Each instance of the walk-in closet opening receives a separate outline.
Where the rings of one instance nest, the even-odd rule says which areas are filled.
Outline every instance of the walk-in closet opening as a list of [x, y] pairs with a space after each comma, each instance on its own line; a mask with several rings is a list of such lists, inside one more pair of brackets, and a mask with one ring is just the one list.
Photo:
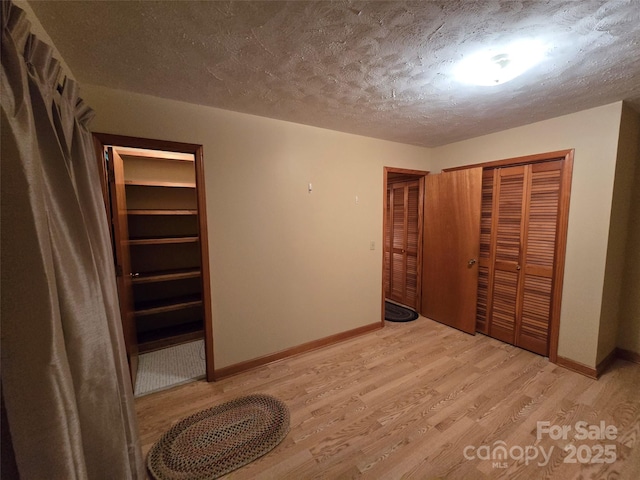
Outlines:
[[141, 395], [202, 378], [213, 380], [213, 367], [209, 269], [205, 196], [201, 146], [100, 134], [93, 134], [101, 172], [105, 206], [111, 226], [115, 265], [125, 345], [135, 394]]
[[384, 310], [384, 301], [390, 301], [417, 311], [420, 305], [422, 252], [424, 179], [428, 172], [423, 171], [384, 167], [384, 185], [385, 191], [383, 211], [384, 234], [383, 251], [384, 258], [383, 265], [383, 312]]

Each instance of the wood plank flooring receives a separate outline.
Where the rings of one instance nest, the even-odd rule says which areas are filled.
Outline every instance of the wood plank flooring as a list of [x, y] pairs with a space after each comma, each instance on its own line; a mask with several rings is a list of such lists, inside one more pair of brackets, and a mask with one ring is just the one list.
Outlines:
[[[260, 393], [275, 395], [290, 407], [292, 429], [280, 445], [262, 458], [224, 477], [230, 479], [472, 479], [640, 479], [640, 365], [619, 360], [597, 381], [549, 363], [547, 359], [482, 335], [471, 336], [421, 317], [412, 323], [389, 323], [382, 330], [278, 362], [213, 383], [195, 382], [135, 400], [145, 456], [158, 437], [180, 418], [245, 394]], [[602, 421], [617, 428], [616, 439], [575, 439], [579, 420], [598, 427]], [[550, 426], [569, 426], [567, 438], [552, 439], [547, 432], [537, 439], [537, 421], [548, 421]], [[583, 463], [592, 460], [602, 461], [614, 453], [616, 459], [610, 463]], [[506, 447], [506, 456], [499, 457], [501, 447]]]

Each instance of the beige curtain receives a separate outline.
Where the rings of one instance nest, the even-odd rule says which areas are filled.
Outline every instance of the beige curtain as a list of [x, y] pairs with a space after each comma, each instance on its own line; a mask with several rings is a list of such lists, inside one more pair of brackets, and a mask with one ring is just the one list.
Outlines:
[[22, 11], [9, 2], [2, 1], [1, 151], [1, 327], [2, 395], [17, 468], [22, 479], [126, 479], [145, 478], [121, 328], [110, 239], [90, 132], [86, 128], [94, 113], [78, 97], [78, 85], [69, 79], [58, 87], [59, 63], [51, 57], [51, 48], [30, 34], [30, 25]]

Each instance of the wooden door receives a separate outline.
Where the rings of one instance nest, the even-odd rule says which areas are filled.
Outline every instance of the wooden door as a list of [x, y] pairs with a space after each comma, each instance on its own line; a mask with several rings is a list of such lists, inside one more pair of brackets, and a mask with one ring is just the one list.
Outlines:
[[475, 168], [427, 176], [425, 181], [423, 268], [421, 314], [427, 317], [471, 334], [475, 333], [478, 274], [477, 261], [479, 252], [480, 234], [482, 168]]
[[496, 189], [493, 202], [495, 221], [493, 266], [492, 317], [490, 325], [490, 335], [499, 339], [513, 344], [515, 340], [517, 303], [521, 265], [521, 243], [523, 224], [522, 218], [524, 206], [525, 167], [520, 165], [515, 167], [499, 169], [497, 173]]
[[557, 237], [560, 207], [560, 194], [562, 179], [562, 160], [530, 165], [527, 177], [527, 197], [522, 245], [523, 249], [521, 275], [522, 286], [519, 299], [518, 322], [516, 332], [516, 345], [543, 355], [549, 355], [549, 339], [554, 277], [554, 266], [556, 259]]
[[390, 183], [387, 189], [387, 216], [385, 238], [385, 297], [415, 309], [418, 309], [419, 289], [419, 261], [421, 257], [422, 231], [422, 211], [423, 179]]
[[482, 228], [479, 271], [477, 317], [477, 330], [501, 340], [543, 355], [549, 355], [549, 343], [554, 291], [554, 275], [558, 245], [557, 236], [559, 227], [563, 162], [561, 160], [487, 170], [483, 174]]
[[124, 166], [122, 158], [112, 147], [107, 147], [108, 166], [110, 181], [110, 192], [112, 219], [112, 236], [116, 262], [116, 277], [125, 345], [129, 364], [132, 383], [135, 387], [138, 362], [138, 346], [132, 292], [132, 282], [128, 224], [128, 216], [124, 175]]

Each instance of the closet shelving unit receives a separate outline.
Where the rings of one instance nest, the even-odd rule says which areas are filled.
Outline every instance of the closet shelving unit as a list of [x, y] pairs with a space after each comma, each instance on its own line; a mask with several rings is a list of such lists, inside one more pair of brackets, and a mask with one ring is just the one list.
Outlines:
[[128, 237], [127, 244], [130, 256], [130, 267], [131, 287], [138, 348], [141, 353], [204, 337], [202, 287], [194, 156], [189, 154], [119, 147], [115, 149], [123, 168]]

